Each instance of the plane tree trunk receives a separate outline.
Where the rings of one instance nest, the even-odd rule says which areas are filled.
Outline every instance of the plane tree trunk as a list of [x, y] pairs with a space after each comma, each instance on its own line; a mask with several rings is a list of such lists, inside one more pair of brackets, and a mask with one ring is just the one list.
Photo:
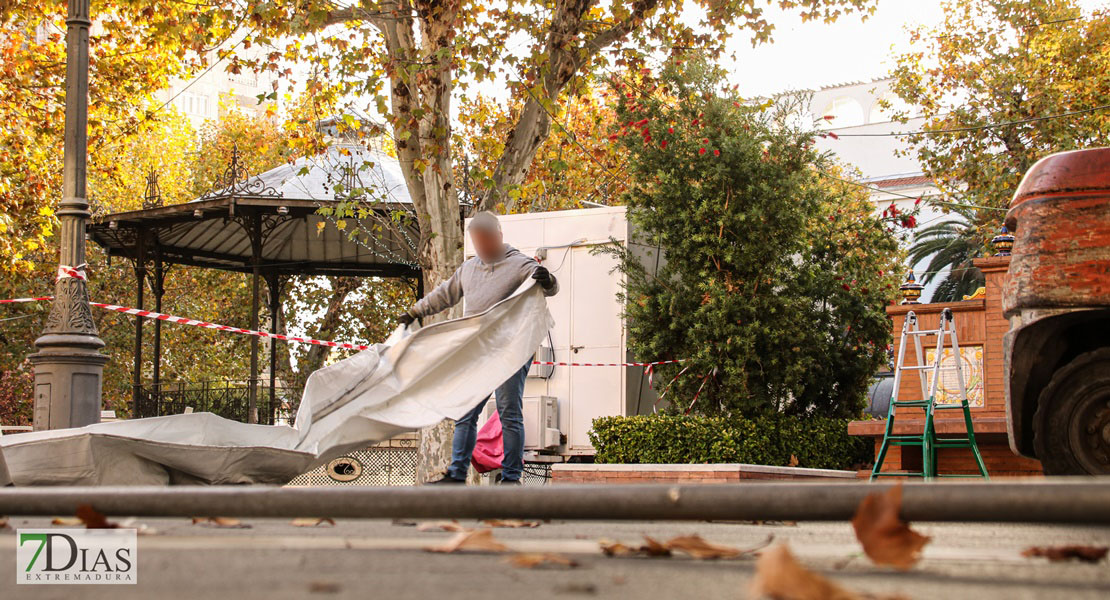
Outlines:
[[[384, 65], [390, 88], [390, 123], [400, 165], [415, 209], [420, 233], [418, 257], [428, 291], [450, 276], [463, 260], [462, 217], [454, 180], [450, 144], [451, 93], [453, 85], [454, 37], [462, 28], [459, 0], [387, 0], [377, 3], [373, 11], [357, 6], [338, 9], [329, 15], [327, 24], [356, 20], [371, 22], [382, 34], [387, 57]], [[494, 182], [477, 207], [486, 211], [500, 205], [512, 209], [506, 190], [523, 182], [537, 150], [550, 132], [553, 104], [579, 70], [602, 50], [625, 38], [655, 7], [658, 0], [636, 0], [626, 18], [597, 33], [585, 32], [585, 23], [596, 0], [557, 0], [547, 31], [542, 33], [549, 61], [531, 71], [523, 110], [510, 135], [494, 174]], [[450, 460], [453, 424], [447, 421], [420, 431], [417, 484], [442, 476]], [[458, 307], [435, 318], [457, 317], [461, 312]]]

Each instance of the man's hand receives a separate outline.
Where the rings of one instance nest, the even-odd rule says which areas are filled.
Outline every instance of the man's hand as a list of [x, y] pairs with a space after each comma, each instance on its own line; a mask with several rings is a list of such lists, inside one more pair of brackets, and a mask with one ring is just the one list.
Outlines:
[[538, 282], [545, 290], [549, 290], [553, 287], [555, 282], [548, 269], [542, 266], [538, 266], [531, 277]]
[[402, 325], [407, 327], [413, 323], [416, 319], [410, 312], [406, 311], [407, 312], [402, 313], [398, 318]]

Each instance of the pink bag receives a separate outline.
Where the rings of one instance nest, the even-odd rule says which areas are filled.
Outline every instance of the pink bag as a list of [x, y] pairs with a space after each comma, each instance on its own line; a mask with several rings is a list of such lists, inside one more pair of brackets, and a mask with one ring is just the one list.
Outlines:
[[478, 433], [476, 443], [472, 457], [472, 463], [477, 472], [484, 473], [500, 468], [504, 455], [501, 423], [496, 409]]

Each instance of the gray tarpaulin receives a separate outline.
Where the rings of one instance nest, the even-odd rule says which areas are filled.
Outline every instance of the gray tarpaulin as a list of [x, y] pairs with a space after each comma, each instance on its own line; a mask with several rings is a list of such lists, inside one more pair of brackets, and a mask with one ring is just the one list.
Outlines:
[[412, 331], [400, 328], [385, 342], [310, 374], [293, 426], [246, 424], [205, 412], [101, 423], [78, 428], [0, 436], [0, 482], [18, 485], [121, 485], [282, 483], [333, 458], [402, 433], [462, 416], [528, 361], [553, 323], [540, 288], [530, 279], [510, 297], [479, 315], [437, 323]]

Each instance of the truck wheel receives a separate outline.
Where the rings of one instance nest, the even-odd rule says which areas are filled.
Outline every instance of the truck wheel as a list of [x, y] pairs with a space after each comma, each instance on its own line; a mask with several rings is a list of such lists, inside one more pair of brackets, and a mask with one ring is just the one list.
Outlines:
[[1110, 348], [1103, 348], [1082, 354], [1057, 371], [1040, 395], [1034, 419], [1034, 446], [1046, 475], [1110, 475]]

